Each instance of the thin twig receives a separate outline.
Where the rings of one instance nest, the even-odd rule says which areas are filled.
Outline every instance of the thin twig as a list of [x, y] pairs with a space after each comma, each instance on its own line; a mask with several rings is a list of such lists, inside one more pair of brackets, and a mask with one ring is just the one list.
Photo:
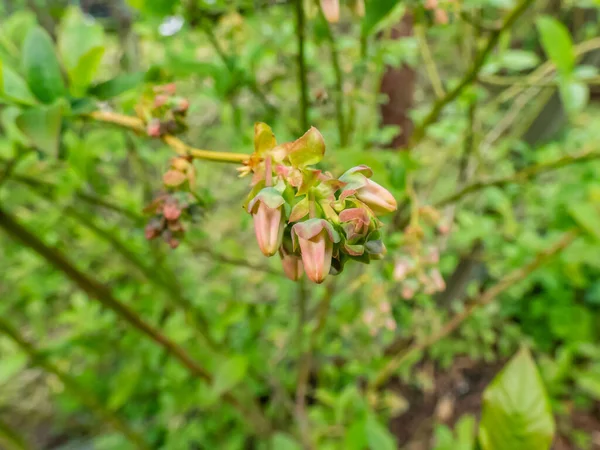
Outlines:
[[499, 29], [492, 32], [485, 46], [476, 56], [469, 70], [458, 84], [442, 98], [435, 102], [430, 111], [419, 125], [415, 129], [410, 142], [410, 147], [417, 145], [425, 136], [427, 128], [437, 120], [445, 106], [457, 98], [465, 88], [475, 81], [488, 56], [495, 47], [502, 33], [513, 25], [522, 13], [529, 7], [533, 0], [523, 0], [507, 16]]
[[298, 83], [300, 94], [300, 114], [302, 131], [308, 130], [309, 124], [309, 111], [308, 88], [307, 72], [305, 56], [305, 15], [303, 5], [303, 0], [295, 0], [296, 29], [297, 45], [297, 57]]
[[[163, 142], [173, 149], [179, 156], [190, 156], [195, 159], [238, 164], [246, 162], [250, 158], [250, 154], [245, 154], [213, 151], [195, 148], [188, 145], [175, 136], [165, 134], [162, 138]], [[97, 121], [114, 124], [142, 134], [146, 133], [143, 121], [139, 118], [106, 111], [94, 111], [87, 116]]]
[[483, 180], [475, 182], [452, 194], [434, 203], [434, 207], [442, 207], [449, 204], [455, 203], [467, 195], [485, 188], [495, 186], [502, 186], [511, 183], [520, 183], [546, 172], [562, 168], [570, 165], [594, 160], [600, 158], [600, 152], [588, 150], [574, 155], [566, 155], [554, 161], [534, 165], [516, 173], [511, 175], [490, 180]]
[[324, 17], [321, 9], [322, 20], [326, 26], [326, 36], [329, 43], [331, 57], [331, 61], [335, 76], [335, 89], [334, 98], [336, 114], [336, 120], [338, 129], [340, 145], [341, 147], [345, 147], [348, 142], [347, 127], [345, 119], [344, 108], [343, 74], [341, 68], [339, 58], [339, 54], [334, 34], [330, 24]]
[[325, 292], [318, 305], [317, 318], [317, 323], [310, 336], [306, 350], [300, 358], [298, 372], [298, 378], [296, 394], [296, 414], [302, 433], [309, 442], [305, 447], [312, 448], [308, 434], [308, 418], [306, 412], [306, 398], [308, 391], [308, 384], [312, 368], [313, 356], [313, 352], [315, 348], [321, 332], [325, 326], [329, 312], [331, 301], [335, 293], [336, 284], [333, 280], [327, 287]]
[[18, 332], [17, 328], [14, 327], [7, 321], [0, 316], [0, 333], [11, 339], [16, 344], [26, 353], [33, 363], [48, 372], [54, 375], [62, 382], [66, 389], [72, 392], [89, 408], [100, 418], [108, 423], [124, 435], [137, 449], [144, 450], [149, 450], [150, 448], [141, 435], [136, 432], [118, 416], [103, 405], [100, 400], [90, 393], [68, 374], [62, 371], [48, 360], [43, 353], [38, 350]]
[[426, 339], [413, 345], [405, 351], [400, 351], [379, 371], [369, 385], [369, 390], [374, 390], [382, 386], [397, 370], [404, 363], [415, 355], [427, 349], [453, 332], [478, 309], [491, 303], [496, 297], [515, 284], [525, 279], [538, 268], [550, 260], [573, 242], [578, 235], [576, 229], [567, 232], [553, 245], [540, 253], [528, 264], [511, 272], [498, 281], [495, 285], [485, 291], [478, 300], [470, 304], [461, 312], [456, 314], [435, 333]]
[[432, 56], [431, 51], [427, 42], [427, 39], [424, 27], [420, 25], [414, 26], [414, 28], [422, 58], [425, 65], [425, 68], [434, 91], [437, 98], [442, 98], [446, 95], [443, 86], [436, 64]]
[[[109, 288], [92, 277], [82, 272], [58, 250], [48, 246], [32, 233], [20, 224], [11, 216], [0, 209], [0, 226], [11, 236], [36, 252], [57, 269], [61, 271], [83, 291], [119, 316], [130, 325], [152, 340], [164, 349], [190, 371], [193, 375], [210, 383], [213, 381], [211, 374], [187, 353], [184, 349], [164, 335], [157, 329], [147, 323], [130, 308], [115, 298]], [[257, 404], [253, 403], [248, 406], [242, 404], [231, 393], [224, 393], [223, 399], [237, 409], [245, 419], [252, 423], [254, 432], [261, 435], [268, 434], [271, 428], [269, 423]]]

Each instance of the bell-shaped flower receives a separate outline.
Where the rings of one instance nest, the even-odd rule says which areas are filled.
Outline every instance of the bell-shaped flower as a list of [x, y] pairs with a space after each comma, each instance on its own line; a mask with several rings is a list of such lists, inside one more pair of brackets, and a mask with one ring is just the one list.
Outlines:
[[271, 256], [275, 254], [281, 245], [283, 236], [284, 225], [285, 220], [283, 208], [285, 201], [279, 191], [271, 186], [263, 189], [248, 203], [248, 210], [253, 217], [254, 224], [257, 241], [262, 252], [266, 256]]
[[294, 247], [295, 250], [299, 246], [305, 271], [309, 279], [316, 283], [322, 283], [329, 273], [331, 266], [331, 261], [333, 254], [333, 248], [334, 244], [340, 241], [339, 235], [330, 223], [323, 219], [314, 218], [294, 225], [291, 231]]
[[350, 169], [341, 176], [340, 180], [347, 183], [341, 196], [342, 199], [350, 195], [355, 195], [357, 199], [366, 204], [375, 214], [380, 215], [395, 211], [397, 208], [397, 202], [391, 193], [383, 187], [369, 178], [372, 176], [372, 170], [366, 166], [362, 165]]
[[303, 273], [303, 268], [302, 259], [294, 254], [286, 251], [283, 244], [279, 250], [279, 254], [281, 258], [282, 264], [283, 269], [286, 277], [293, 281], [299, 280]]

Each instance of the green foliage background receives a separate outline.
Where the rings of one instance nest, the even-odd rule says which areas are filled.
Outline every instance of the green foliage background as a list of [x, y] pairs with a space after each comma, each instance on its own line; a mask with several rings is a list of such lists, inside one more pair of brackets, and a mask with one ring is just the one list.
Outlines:
[[[448, 23], [418, 1], [367, 0], [364, 18], [355, 14], [356, 2], [342, 2], [340, 23], [327, 24], [316, 2], [132, 1], [98, 3], [95, 19], [82, 13], [88, 3], [4, 1], [0, 14], [0, 211], [0, 294], [0, 447], [11, 449], [343, 449], [391, 450], [399, 445], [390, 423], [415, 412], [408, 391], [432, 392], [440, 372], [451, 371], [464, 359], [477, 367], [506, 365], [484, 391], [481, 409], [453, 418], [454, 430], [432, 416], [424, 449], [544, 449], [564, 441], [576, 448], [598, 448], [597, 433], [578, 429], [571, 418], [584, 413], [600, 425], [600, 161], [600, 113], [597, 102], [599, 38], [598, 3], [591, 1], [540, 2], [503, 0], [438, 1]], [[140, 98], [151, 96], [152, 86], [171, 82], [191, 104], [182, 140], [196, 148], [251, 154], [254, 122], [267, 122], [281, 141], [293, 140], [306, 130], [304, 117], [324, 135], [328, 149], [322, 167], [338, 175], [354, 165], [366, 164], [375, 171], [374, 179], [392, 192], [401, 206], [398, 214], [386, 220], [387, 259], [368, 265], [355, 264], [320, 286], [285, 279], [277, 258], [264, 259], [255, 242], [251, 219], [241, 208], [248, 190], [248, 179], [238, 180], [233, 166], [198, 160], [196, 194], [204, 204], [202, 216], [186, 224], [185, 238], [177, 249], [144, 238], [144, 208], [160, 190], [174, 150], [160, 140], [95, 120], [89, 113], [107, 109], [134, 117]], [[415, 69], [417, 81], [410, 115], [417, 127], [407, 149], [385, 149], [399, 129], [379, 124], [380, 80], [387, 67]], [[397, 277], [397, 266], [412, 249], [439, 251], [445, 291], [428, 293], [426, 281]], [[209, 376], [199, 376], [106, 306], [106, 297], [115, 299], [189, 355]], [[304, 56], [307, 83], [299, 82], [297, 8], [305, 13]], [[414, 34], [393, 40], [390, 30], [408, 10], [414, 17]], [[448, 334], [447, 323], [498, 287], [502, 288]], [[567, 233], [576, 237], [550, 255], [543, 253]], [[61, 254], [80, 275], [56, 269]], [[271, 424], [267, 433], [257, 429], [256, 411]], [[432, 206], [442, 219], [433, 224], [422, 211]], [[17, 237], [6, 216], [30, 232]], [[180, 30], [165, 30], [174, 17], [184, 20]], [[535, 270], [521, 270], [537, 259], [545, 264]], [[296, 391], [307, 375], [306, 399]], [[82, 290], [81, 275], [95, 282]], [[450, 234], [439, 233], [439, 225], [450, 226]], [[423, 234], [411, 240], [416, 226]], [[309, 102], [303, 108], [302, 88]]]

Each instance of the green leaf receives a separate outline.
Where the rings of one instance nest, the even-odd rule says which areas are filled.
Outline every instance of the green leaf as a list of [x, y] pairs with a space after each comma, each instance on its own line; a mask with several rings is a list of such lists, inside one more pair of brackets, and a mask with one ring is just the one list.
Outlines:
[[64, 15], [60, 25], [58, 39], [58, 49], [71, 83], [71, 89], [74, 94], [81, 95], [93, 79], [100, 64], [104, 49], [104, 33], [101, 26], [87, 21], [79, 9], [71, 6]]
[[568, 207], [568, 212], [578, 225], [586, 232], [595, 239], [600, 241], [600, 211], [595, 205], [586, 202], [574, 203]]
[[483, 404], [479, 435], [482, 450], [540, 450], [549, 449], [552, 441], [555, 429], [554, 421], [544, 385], [533, 360], [528, 350], [522, 348], [507, 364], [486, 389], [483, 396]]
[[17, 142], [22, 145], [27, 147], [30, 143], [25, 135], [21, 131], [16, 124], [16, 120], [22, 112], [18, 107], [11, 106], [9, 107], [3, 108], [0, 114], [0, 123], [2, 126], [5, 135], [13, 142]]
[[377, 31], [379, 23], [391, 15], [395, 15], [394, 12], [399, 6], [404, 7], [401, 3], [396, 0], [370, 0], [365, 2], [365, 15], [362, 20], [361, 29], [363, 36], [367, 36]]
[[25, 105], [33, 105], [38, 102], [21, 76], [5, 64], [0, 61], [0, 99], [5, 99], [11, 103], [17, 103]]
[[319, 163], [322, 159], [325, 152], [325, 143], [322, 135], [316, 128], [312, 127], [304, 135], [292, 143], [288, 157], [293, 166], [301, 168]]
[[231, 357], [222, 363], [217, 370], [214, 379], [213, 390], [217, 395], [221, 395], [231, 389], [241, 381], [246, 375], [248, 367], [248, 358], [242, 355], [238, 355]]
[[23, 50], [21, 63], [29, 86], [38, 99], [45, 103], [51, 103], [58, 98], [66, 95], [66, 91], [60, 67], [51, 38], [43, 28], [36, 26], [31, 29], [28, 34], [23, 45]]
[[537, 19], [536, 23], [538, 31], [540, 35], [541, 43], [547, 55], [557, 67], [559, 73], [564, 76], [571, 74], [575, 66], [575, 54], [571, 37], [567, 28], [559, 21], [549, 16], [544, 16]]
[[271, 444], [270, 448], [280, 450], [300, 450], [302, 449], [301, 445], [297, 443], [297, 442], [287, 435], [279, 432], [275, 433], [271, 440]]
[[112, 410], [117, 410], [126, 403], [133, 393], [140, 379], [142, 373], [141, 368], [138, 364], [128, 363], [123, 368], [112, 380], [113, 389], [108, 399], [108, 408]]
[[575, 379], [577, 386], [589, 394], [597, 400], [600, 400], [600, 374], [593, 372], [584, 372], [586, 373], [581, 373], [576, 376]]
[[361, 418], [350, 425], [346, 431], [345, 440], [343, 448], [346, 450], [364, 450], [368, 444], [366, 435], [365, 430], [365, 419]]
[[589, 98], [589, 88], [584, 82], [574, 81], [564, 81], [559, 84], [559, 90], [562, 103], [568, 115], [571, 115], [577, 113], [584, 109], [588, 102]]
[[134, 88], [144, 81], [144, 72], [139, 72], [137, 73], [127, 74], [123, 74], [111, 79], [93, 86], [88, 91], [89, 94], [96, 97], [101, 100], [108, 100], [118, 96], [125, 92]]
[[23, 9], [17, 11], [2, 23], [2, 30], [6, 38], [15, 46], [17, 50], [20, 50], [25, 37], [30, 29], [34, 27], [37, 23], [36, 15], [31, 11], [27, 9]]
[[47, 154], [55, 156], [58, 154], [58, 147], [63, 114], [65, 107], [61, 101], [49, 107], [43, 106], [25, 111], [16, 119], [17, 126], [36, 148]]
[[369, 448], [372, 450], [396, 450], [397, 446], [395, 441], [388, 429], [378, 422], [374, 416], [370, 414], [367, 418], [365, 424], [365, 431]]
[[515, 49], [511, 49], [504, 52], [500, 55], [499, 62], [501, 67], [515, 71], [522, 71], [536, 67], [540, 63], [538, 55], [531, 51]]

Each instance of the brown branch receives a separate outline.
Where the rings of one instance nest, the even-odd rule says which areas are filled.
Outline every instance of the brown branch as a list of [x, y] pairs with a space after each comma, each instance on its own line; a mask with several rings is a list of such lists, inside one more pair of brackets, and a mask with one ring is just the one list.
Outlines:
[[[0, 209], [0, 226], [11, 236], [36, 252], [57, 269], [61, 271], [83, 291], [119, 316], [129, 324], [156, 343], [189, 370], [193, 375], [210, 383], [213, 381], [210, 373], [188, 354], [185, 350], [142, 319], [130, 308], [116, 299], [106, 286], [78, 269], [60, 252], [56, 249], [48, 246], [4, 211]], [[245, 419], [252, 423], [254, 432], [263, 435], [270, 433], [270, 425], [258, 406], [253, 403], [248, 407], [242, 404], [230, 393], [225, 393], [222, 398], [237, 409]]]
[[500, 27], [492, 32], [485, 46], [476, 56], [469, 70], [458, 84], [443, 97], [436, 101], [430, 111], [419, 125], [415, 129], [409, 144], [410, 148], [416, 146], [425, 136], [427, 128], [436, 121], [445, 107], [459, 96], [465, 88], [475, 81], [488, 56], [495, 47], [502, 33], [511, 27], [519, 17], [533, 2], [533, 0], [523, 0], [507, 16]]
[[50, 362], [47, 358], [19, 333], [17, 329], [0, 316], [0, 332], [9, 338], [23, 350], [28, 356], [33, 364], [56, 376], [63, 384], [67, 390], [71, 391], [89, 408], [100, 418], [111, 424], [114, 428], [121, 432], [137, 449], [144, 450], [150, 450], [149, 446], [139, 434], [130, 428], [128, 424], [119, 417], [104, 406], [98, 398], [91, 394], [73, 378]]
[[439, 208], [456, 202], [469, 194], [485, 188], [495, 186], [497, 187], [512, 183], [520, 183], [526, 181], [543, 173], [562, 168], [574, 164], [586, 162], [600, 158], [600, 152], [595, 152], [591, 150], [586, 150], [578, 154], [570, 155], [566, 155], [554, 161], [534, 165], [511, 175], [490, 180], [484, 180], [475, 182], [452, 194], [434, 203], [434, 206]]
[[411, 359], [414, 355], [424, 351], [453, 332], [478, 309], [491, 303], [500, 294], [515, 284], [526, 278], [539, 267], [546, 263], [573, 242], [578, 235], [577, 230], [572, 230], [565, 233], [557, 243], [537, 254], [533, 261], [522, 267], [511, 272], [482, 294], [478, 300], [470, 304], [461, 312], [455, 315], [441, 327], [441, 329], [424, 340], [413, 345], [405, 351], [400, 351], [379, 371], [369, 385], [369, 390], [374, 390], [382, 386], [406, 361]]

